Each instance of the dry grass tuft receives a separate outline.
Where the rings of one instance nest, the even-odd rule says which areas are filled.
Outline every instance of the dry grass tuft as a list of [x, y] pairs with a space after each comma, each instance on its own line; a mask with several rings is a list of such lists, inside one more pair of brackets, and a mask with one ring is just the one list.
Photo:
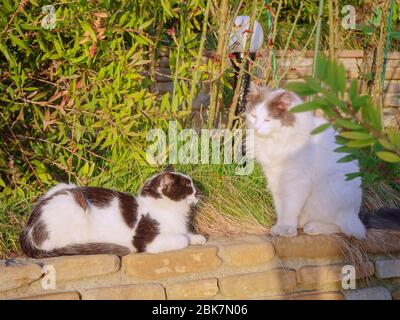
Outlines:
[[[365, 277], [368, 273], [368, 266], [369, 260], [368, 253], [383, 253], [391, 257], [391, 250], [399, 246], [396, 244], [400, 242], [400, 231], [383, 230], [369, 229], [365, 240], [359, 240], [355, 238], [350, 238], [342, 234], [334, 234], [329, 236], [338, 244], [346, 261], [355, 267], [358, 274]], [[368, 276], [366, 280], [368, 281]]]
[[268, 227], [261, 225], [259, 221], [254, 218], [253, 216], [243, 217], [228, 215], [224, 215], [210, 203], [207, 203], [203, 205], [195, 219], [195, 228], [201, 233], [208, 236], [219, 237], [232, 237], [251, 234], [260, 235], [268, 233]]
[[372, 212], [377, 210], [380, 208], [385, 207], [396, 208], [400, 207], [400, 192], [399, 190], [384, 182], [380, 182], [382, 183], [372, 185], [368, 185], [363, 188], [363, 198], [362, 209], [367, 212]]

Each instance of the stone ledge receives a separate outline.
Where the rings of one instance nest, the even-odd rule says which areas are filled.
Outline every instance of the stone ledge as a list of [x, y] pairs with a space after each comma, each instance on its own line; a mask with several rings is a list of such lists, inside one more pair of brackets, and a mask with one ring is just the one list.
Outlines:
[[294, 270], [284, 269], [275, 269], [269, 271], [247, 274], [243, 274], [225, 277], [221, 278], [219, 281], [221, 293], [225, 298], [232, 299], [254, 298], [266, 296], [275, 293], [281, 293], [290, 289], [294, 289], [296, 285], [296, 273]]
[[284, 295], [267, 297], [264, 299], [269, 300], [344, 300], [344, 297], [342, 293], [333, 291], [334, 292], [324, 292], [313, 291], [309, 292], [302, 292]]
[[82, 300], [166, 300], [165, 291], [163, 286], [159, 284], [139, 284], [135, 285], [124, 285], [109, 287], [89, 289], [82, 292]]
[[277, 254], [281, 258], [290, 258], [301, 257], [312, 258], [332, 256], [341, 256], [342, 254], [341, 250], [338, 244], [331, 238], [327, 236], [322, 235], [312, 236], [304, 234], [297, 235], [299, 236], [289, 238], [281, 237], [275, 237], [273, 238]]
[[224, 261], [224, 265], [234, 267], [256, 266], [264, 264], [272, 260], [275, 255], [275, 249], [271, 241], [267, 237], [247, 236], [248, 237], [243, 237], [227, 240], [218, 241], [222, 248], [221, 252]]
[[222, 261], [217, 255], [217, 248], [209, 246], [194, 246], [182, 250], [172, 251], [156, 254], [142, 253], [144, 254], [134, 254], [128, 255], [122, 258], [122, 265], [124, 270], [127, 275], [144, 279], [161, 279], [180, 276], [185, 274], [198, 273], [214, 270], [220, 267]]
[[80, 300], [80, 294], [77, 292], [61, 292], [59, 293], [53, 293], [38, 295], [29, 297], [21, 298], [21, 300]]
[[100, 254], [101, 255], [73, 256], [66, 256], [54, 258], [50, 258], [41, 260], [44, 265], [49, 265], [55, 267], [57, 281], [64, 281], [102, 275], [117, 272], [120, 268], [120, 258], [116, 256]]
[[[306, 266], [300, 268], [298, 272], [298, 277], [299, 283], [306, 284], [320, 284], [338, 282], [342, 280], [342, 267], [346, 264], [334, 264], [330, 265]], [[371, 276], [374, 274], [374, 264], [370, 261], [368, 261], [366, 270], [363, 272], [356, 272], [356, 279], [359, 279]]]
[[[312, 236], [301, 234], [294, 238], [258, 236], [249, 236], [231, 239], [212, 239], [206, 246], [191, 246], [182, 250], [172, 251], [157, 254], [135, 253], [121, 258], [113, 255], [69, 256], [45, 259], [28, 259], [0, 260], [0, 298], [13, 299], [122, 299], [146, 299], [150, 298], [171, 299], [212, 299], [216, 298], [237, 299], [247, 298], [318, 299], [340, 299], [340, 294], [327, 294], [339, 290], [341, 278], [341, 268], [347, 261], [338, 243], [344, 241], [338, 236]], [[355, 278], [370, 277], [373, 284], [390, 287], [394, 299], [399, 296], [399, 288], [394, 289], [400, 282], [400, 255], [396, 253], [400, 248], [399, 233], [369, 231], [367, 241], [351, 240], [347, 250], [358, 249], [360, 245], [365, 246], [365, 253], [375, 264], [370, 261], [362, 266], [367, 270], [365, 274], [357, 273]], [[55, 267], [57, 286], [55, 290], [44, 290], [41, 286], [43, 272], [42, 265]], [[375, 290], [351, 291], [342, 292], [348, 299], [362, 299], [369, 296], [388, 297], [384, 287]]]
[[346, 300], [391, 300], [392, 298], [390, 293], [387, 288], [378, 286], [374, 287], [366, 288], [351, 290], [347, 290], [343, 292], [344, 295]]
[[0, 291], [5, 291], [25, 286], [38, 279], [42, 277], [43, 274], [41, 266], [37, 263], [33, 263], [28, 260], [0, 260]]
[[166, 293], [168, 299], [176, 300], [185, 299], [208, 299], [212, 298], [218, 294], [219, 290], [218, 283], [218, 279], [216, 278], [214, 279], [210, 279], [189, 281], [170, 284], [166, 286]]
[[400, 259], [395, 259], [391, 260], [379, 260], [375, 262], [376, 273], [376, 277], [384, 279], [389, 278], [400, 277]]

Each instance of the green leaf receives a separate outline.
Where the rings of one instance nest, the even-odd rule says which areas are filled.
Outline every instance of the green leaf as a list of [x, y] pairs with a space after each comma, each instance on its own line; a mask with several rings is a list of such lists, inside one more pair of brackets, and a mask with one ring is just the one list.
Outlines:
[[309, 101], [311, 102], [306, 102], [302, 104], [296, 106], [290, 109], [289, 111], [295, 113], [299, 112], [303, 112], [315, 110], [319, 108], [320, 106], [321, 105], [314, 101]]
[[339, 134], [342, 136], [342, 137], [354, 140], [368, 139], [372, 138], [368, 133], [357, 131], [344, 131]]
[[394, 150], [394, 146], [389, 142], [388, 141], [383, 139], [380, 139], [378, 140], [379, 142], [382, 146], [384, 148], [388, 150]]
[[20, 46], [19, 47], [27, 52], [31, 53], [31, 50], [22, 40], [10, 33], [9, 36], [14, 45]]
[[394, 163], [400, 162], [400, 157], [397, 155], [391, 152], [387, 151], [380, 151], [375, 154], [381, 159], [387, 162]]
[[341, 127], [348, 129], [357, 130], [362, 129], [362, 127], [361, 125], [350, 120], [345, 119], [341, 119], [337, 118], [336, 120], [335, 118], [335, 124], [337, 124]]
[[0, 178], [0, 186], [5, 188], [6, 186], [5, 182], [1, 179], [3, 178]]
[[367, 139], [355, 140], [354, 140], [347, 143], [346, 146], [352, 148], [361, 148], [369, 146], [370, 146], [376, 141], [372, 138]]
[[347, 155], [337, 160], [337, 163], [345, 163], [353, 161], [354, 159], [352, 154], [348, 155]]
[[335, 147], [334, 152], [341, 153], [349, 153], [353, 150], [352, 149], [346, 146], [341, 146], [336, 148]]
[[16, 66], [16, 62], [14, 58], [9, 52], [7, 47], [1, 42], [0, 43], [0, 50], [3, 54], [11, 66]]
[[359, 172], [353, 172], [355, 173], [350, 173], [346, 174], [346, 181], [349, 181], [361, 176], [361, 173]]
[[300, 82], [290, 82], [285, 85], [285, 89], [289, 91], [292, 91], [299, 95], [305, 96], [312, 95], [318, 93], [318, 91], [311, 87], [306, 83]]
[[319, 80], [325, 81], [326, 73], [327, 75], [328, 65], [328, 61], [324, 56], [320, 55], [318, 55], [316, 65], [316, 78], [321, 79]]
[[358, 96], [358, 83], [357, 79], [353, 79], [351, 82], [349, 90], [349, 97], [352, 104], [353, 105], [355, 100]]
[[391, 143], [399, 150], [400, 150], [400, 132], [394, 129], [390, 128], [387, 131], [388, 137]]
[[321, 125], [311, 131], [311, 135], [315, 135], [320, 133], [328, 129], [331, 125], [330, 123], [325, 123]]

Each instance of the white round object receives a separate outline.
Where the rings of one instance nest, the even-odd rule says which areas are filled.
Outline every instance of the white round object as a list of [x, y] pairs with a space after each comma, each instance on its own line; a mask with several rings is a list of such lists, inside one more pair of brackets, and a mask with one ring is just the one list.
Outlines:
[[253, 32], [249, 33], [250, 25], [250, 16], [237, 16], [235, 20], [234, 25], [229, 37], [228, 48], [229, 52], [244, 52], [245, 48], [246, 40], [249, 34], [252, 34], [251, 39], [249, 52], [254, 52], [258, 51], [261, 47], [263, 42], [263, 31], [261, 25], [255, 19], [254, 23]]

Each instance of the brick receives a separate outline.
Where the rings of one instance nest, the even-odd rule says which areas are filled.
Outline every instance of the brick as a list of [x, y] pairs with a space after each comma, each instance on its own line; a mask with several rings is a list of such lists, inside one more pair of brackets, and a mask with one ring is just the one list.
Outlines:
[[56, 274], [56, 281], [62, 281], [85, 278], [93, 276], [96, 276], [108, 274], [116, 272], [120, 269], [120, 261], [119, 257], [112, 255], [107, 255], [99, 254], [101, 255], [71, 256], [66, 256], [54, 258], [44, 259], [41, 261], [46, 265], [51, 265], [55, 268]]
[[376, 287], [367, 288], [352, 290], [347, 290], [343, 292], [346, 300], [391, 300], [391, 295], [387, 288], [383, 287], [376, 286]]
[[400, 121], [400, 108], [396, 108], [398, 107], [393, 108], [385, 107], [383, 110], [384, 118], [384, 122], [385, 126], [393, 126], [393, 127], [397, 126]]
[[274, 237], [274, 242], [277, 253], [278, 256], [282, 258], [293, 258], [297, 257], [310, 258], [314, 258], [330, 256], [341, 256], [342, 254], [339, 246], [333, 239], [323, 235], [318, 235], [314, 236], [303, 234], [297, 235], [299, 236], [289, 238], [285, 237]]
[[0, 291], [4, 291], [25, 286], [40, 278], [42, 275], [42, 268], [37, 264], [22, 260], [17, 260], [13, 261], [9, 260], [0, 260]]
[[275, 250], [273, 244], [267, 238], [263, 237], [251, 236], [239, 238], [222, 242], [221, 243], [223, 247], [223, 255], [224, 265], [235, 267], [252, 266], [257, 265], [264, 264], [270, 261], [275, 255]]
[[256, 273], [237, 275], [221, 278], [219, 282], [221, 292], [224, 297], [232, 299], [239, 299], [263, 297], [275, 293], [280, 293], [293, 288], [296, 286], [296, 273], [294, 270], [282, 269], [275, 269], [273, 270]]
[[388, 278], [400, 277], [400, 259], [393, 259], [391, 260], [379, 260], [375, 262], [376, 273], [376, 277], [385, 279]]
[[157, 75], [156, 73], [155, 77], [156, 81], [165, 82], [171, 81], [171, 76], [170, 78], [171, 72], [170, 68], [164, 68], [158, 67], [160, 68], [156, 68]]
[[313, 293], [309, 292], [311, 293], [306, 293], [298, 294], [294, 295], [290, 300], [344, 300], [344, 295], [339, 292], [319, 292]]
[[283, 59], [278, 59], [278, 65], [282, 68], [294, 66], [292, 67], [312, 67], [313, 63], [313, 59], [312, 58], [292, 57], [293, 58]]
[[389, 67], [386, 69], [385, 80], [391, 80], [389, 79], [396, 80], [400, 80], [400, 68], [398, 67]]
[[395, 300], [400, 300], [400, 288], [398, 288], [398, 289], [392, 292], [392, 299]]
[[159, 47], [157, 51], [157, 56], [160, 57], [168, 57], [169, 55], [169, 48], [165, 46], [161, 46], [163, 47]]
[[87, 290], [82, 293], [82, 299], [85, 300], [165, 300], [165, 291], [163, 286], [159, 284], [139, 284], [137, 285], [128, 285], [109, 287], [91, 289]]
[[173, 82], [169, 81], [167, 82], [156, 82], [155, 85], [155, 91], [161, 94], [163, 94], [167, 92], [172, 92], [173, 90]]
[[218, 281], [217, 279], [206, 279], [204, 280], [187, 281], [185, 282], [177, 283], [166, 285], [166, 290], [167, 298], [170, 299], [180, 300], [183, 299], [208, 299], [213, 297], [219, 292]]
[[344, 300], [344, 297], [342, 293], [338, 292], [304, 292], [300, 293], [297, 293], [284, 295], [268, 297], [265, 299], [278, 300]]
[[183, 250], [172, 251], [155, 254], [143, 253], [138, 255], [137, 253], [128, 255], [122, 258], [122, 265], [127, 275], [133, 276], [145, 279], [159, 279], [180, 276], [185, 274], [205, 272], [217, 269], [221, 265], [222, 261], [217, 255], [217, 248], [209, 246], [203, 246], [199, 247], [190, 247]]
[[395, 94], [386, 94], [384, 98], [384, 106], [387, 107], [393, 107], [400, 106], [400, 99], [399, 95]]
[[[305, 284], [318, 284], [338, 282], [342, 280], [342, 268], [345, 264], [334, 264], [330, 265], [308, 266], [301, 267], [298, 273], [299, 277], [299, 282]], [[362, 272], [356, 272], [356, 278], [358, 279], [374, 275], [374, 264], [369, 260], [366, 266], [366, 270]]]
[[29, 297], [22, 298], [21, 300], [80, 300], [80, 294], [77, 292], [61, 292], [59, 293], [53, 293], [40, 295]]
[[388, 55], [388, 59], [391, 60], [400, 60], [400, 52], [398, 51], [394, 51], [396, 52], [390, 52]]
[[396, 94], [394, 93], [400, 92], [400, 81], [398, 80], [395, 80], [391, 81], [385, 81], [385, 86], [384, 88], [385, 92], [391, 94], [391, 93]]
[[156, 66], [158, 67], [167, 68], [169, 67], [169, 57], [159, 57], [157, 60]]

